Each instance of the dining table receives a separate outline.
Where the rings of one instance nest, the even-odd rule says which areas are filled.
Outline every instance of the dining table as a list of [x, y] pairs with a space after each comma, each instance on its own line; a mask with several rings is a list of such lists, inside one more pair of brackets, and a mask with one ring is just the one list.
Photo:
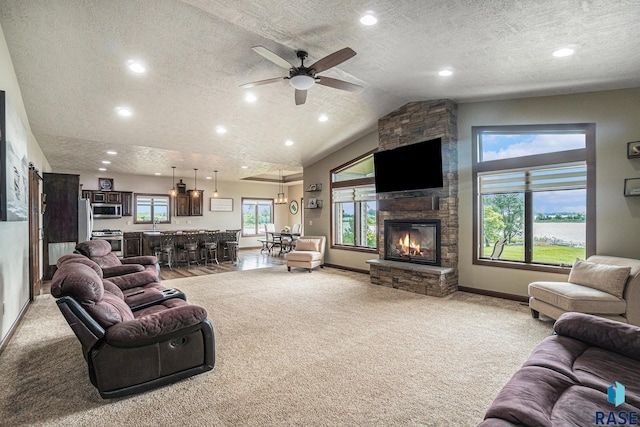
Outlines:
[[295, 241], [299, 238], [301, 234], [283, 230], [279, 232], [267, 232], [267, 248], [270, 253], [275, 246], [279, 246], [280, 250], [278, 255], [281, 255], [291, 251], [295, 245]]

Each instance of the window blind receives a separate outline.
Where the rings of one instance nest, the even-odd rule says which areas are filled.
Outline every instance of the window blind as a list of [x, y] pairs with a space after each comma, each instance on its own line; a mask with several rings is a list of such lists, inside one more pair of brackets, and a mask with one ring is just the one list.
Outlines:
[[359, 187], [341, 188], [332, 190], [332, 201], [335, 203], [351, 202], [355, 202], [376, 201], [375, 186], [361, 186]]
[[541, 168], [522, 170], [502, 171], [498, 173], [493, 173], [489, 172], [478, 175], [479, 181], [480, 194], [493, 194], [516, 193], [528, 191], [549, 191], [558, 190], [581, 189], [586, 188], [587, 182], [587, 169], [586, 162], [578, 163], [551, 168]]

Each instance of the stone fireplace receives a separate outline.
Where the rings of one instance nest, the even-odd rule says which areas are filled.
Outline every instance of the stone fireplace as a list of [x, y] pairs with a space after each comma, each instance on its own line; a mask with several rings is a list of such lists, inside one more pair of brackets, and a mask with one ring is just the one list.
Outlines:
[[[446, 99], [409, 103], [380, 119], [378, 123], [379, 139], [379, 150], [387, 150], [441, 137], [442, 149], [443, 187], [439, 188], [391, 193], [378, 194], [378, 237], [379, 259], [369, 260], [371, 283], [436, 296], [444, 296], [456, 291], [458, 286], [458, 211], [457, 124], [457, 104], [451, 100]], [[402, 256], [398, 258], [387, 252], [398, 250], [398, 242], [386, 242], [385, 225], [388, 221], [420, 224], [432, 222], [439, 224], [439, 243], [435, 257], [439, 259], [434, 263], [422, 261], [434, 259], [434, 252], [426, 253], [417, 260]]]

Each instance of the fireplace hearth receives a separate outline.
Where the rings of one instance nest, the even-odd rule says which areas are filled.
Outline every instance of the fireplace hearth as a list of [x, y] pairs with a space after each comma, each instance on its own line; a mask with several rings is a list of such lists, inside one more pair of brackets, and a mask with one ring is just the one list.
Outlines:
[[388, 260], [406, 262], [436, 266], [440, 266], [441, 261], [440, 240], [440, 220], [385, 220], [384, 225], [385, 259]]

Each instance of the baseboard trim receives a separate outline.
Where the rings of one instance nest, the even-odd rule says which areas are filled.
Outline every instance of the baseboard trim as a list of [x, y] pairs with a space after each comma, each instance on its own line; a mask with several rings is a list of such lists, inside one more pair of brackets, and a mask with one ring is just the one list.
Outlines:
[[332, 264], [325, 263], [324, 266], [332, 268], [359, 273], [365, 274], [368, 275], [370, 274], [369, 270], [358, 269], [350, 267]]
[[458, 285], [458, 290], [460, 291], [488, 296], [521, 302], [528, 302], [529, 298], [526, 296], [517, 295], [499, 292], [481, 289], [459, 286]]
[[27, 300], [25, 304], [22, 308], [17, 318], [11, 326], [8, 331], [5, 337], [0, 342], [0, 356], [4, 350], [8, 344], [8, 343], [14, 334], [22, 319], [26, 313], [31, 304], [31, 301]]

